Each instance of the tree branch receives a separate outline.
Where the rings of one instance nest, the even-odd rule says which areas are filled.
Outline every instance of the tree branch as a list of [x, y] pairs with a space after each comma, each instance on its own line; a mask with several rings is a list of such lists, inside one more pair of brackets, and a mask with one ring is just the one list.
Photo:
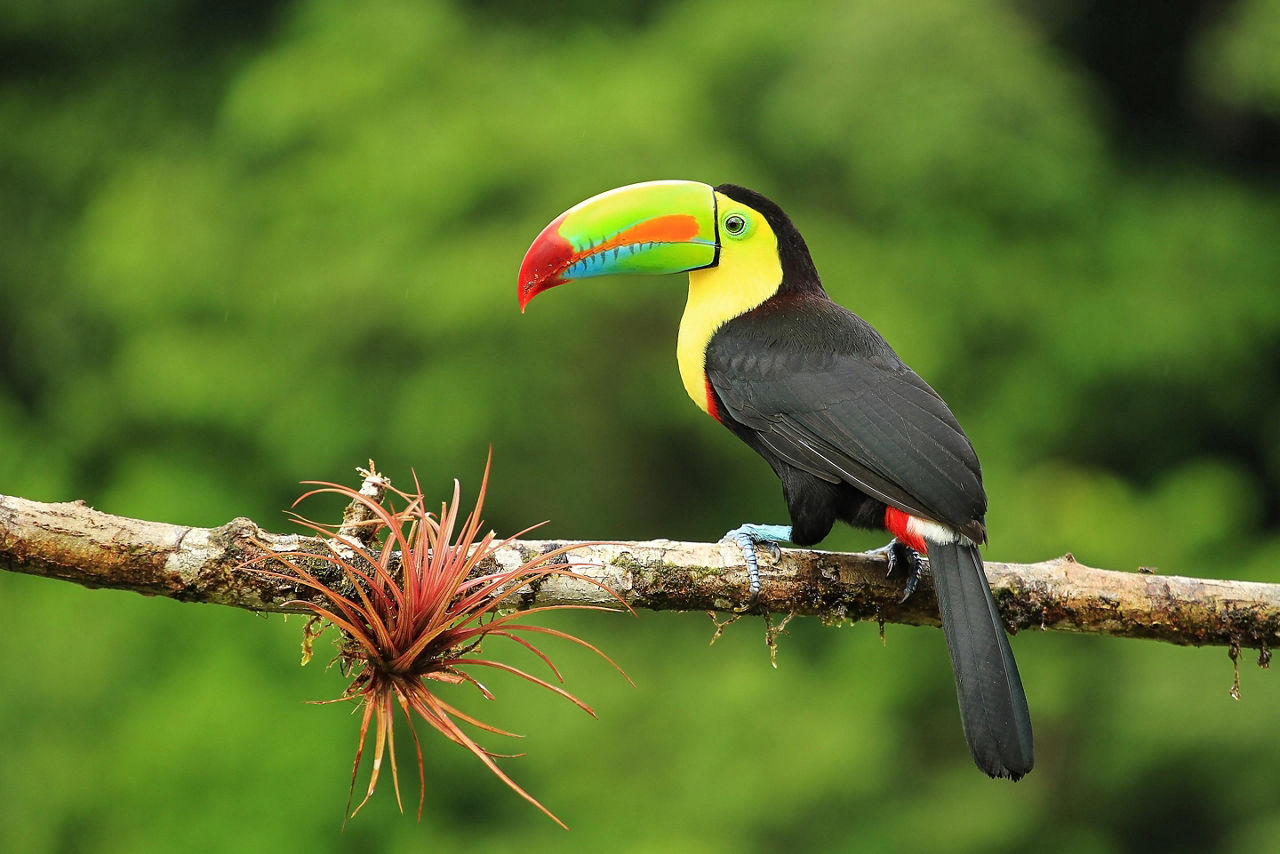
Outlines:
[[[227, 605], [257, 611], [299, 611], [303, 590], [241, 567], [266, 551], [328, 553], [324, 541], [314, 537], [268, 533], [243, 517], [211, 530], [137, 520], [100, 513], [81, 502], [44, 503], [0, 495], [0, 569], [188, 601]], [[986, 563], [986, 570], [1005, 623], [1013, 630], [1033, 628], [1153, 639], [1181, 645], [1221, 645], [1259, 649], [1263, 665], [1280, 637], [1280, 585], [1108, 571], [1086, 567], [1069, 555], [1034, 564]], [[746, 599], [746, 574], [737, 545], [655, 541], [584, 545], [569, 558], [576, 572], [607, 585], [632, 607], [659, 610], [730, 610]], [[787, 549], [776, 563], [762, 551], [760, 606], [773, 612], [812, 615], [828, 620], [871, 620], [914, 625], [938, 625], [936, 598], [927, 572], [914, 596], [901, 604], [902, 584], [885, 578], [885, 556]], [[555, 576], [512, 600], [518, 608], [570, 602], [616, 608], [620, 605], [593, 584]], [[505, 545], [494, 557], [501, 564], [522, 560], [565, 543], [522, 539]]]

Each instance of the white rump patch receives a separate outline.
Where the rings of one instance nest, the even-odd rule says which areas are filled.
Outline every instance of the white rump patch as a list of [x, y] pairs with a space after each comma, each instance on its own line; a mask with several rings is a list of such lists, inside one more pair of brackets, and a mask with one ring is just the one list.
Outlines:
[[968, 539], [952, 528], [945, 525], [911, 515], [908, 519], [906, 530], [908, 534], [917, 537], [931, 543], [944, 544], [949, 544], [961, 542], [969, 542]]

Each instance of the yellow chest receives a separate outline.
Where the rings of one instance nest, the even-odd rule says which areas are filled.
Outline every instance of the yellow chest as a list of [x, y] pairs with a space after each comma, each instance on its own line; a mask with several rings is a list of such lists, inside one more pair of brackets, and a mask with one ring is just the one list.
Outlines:
[[715, 332], [726, 322], [754, 308], [776, 293], [781, 282], [781, 268], [774, 239], [748, 241], [725, 249], [717, 266], [690, 272], [688, 301], [680, 324], [677, 345], [677, 358], [683, 384], [690, 398], [704, 411], [709, 412], [705, 357], [708, 345]]

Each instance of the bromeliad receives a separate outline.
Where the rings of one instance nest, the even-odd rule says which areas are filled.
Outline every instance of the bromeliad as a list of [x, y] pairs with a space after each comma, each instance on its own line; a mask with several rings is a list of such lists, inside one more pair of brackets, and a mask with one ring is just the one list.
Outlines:
[[[320, 483], [298, 500], [324, 493], [345, 497], [372, 528], [360, 543], [344, 534], [342, 526], [325, 526], [297, 517], [299, 523], [323, 539], [330, 553], [267, 551], [249, 566], [279, 565], [280, 570], [255, 569], [264, 575], [298, 585], [311, 594], [293, 603], [342, 631], [338, 660], [352, 681], [342, 699], [358, 701], [362, 713], [346, 813], [353, 817], [375, 792], [384, 756], [389, 757], [397, 803], [401, 798], [394, 736], [397, 711], [405, 717], [416, 752], [420, 791], [418, 814], [421, 819], [426, 789], [422, 747], [414, 726], [415, 717], [472, 753], [506, 785], [563, 827], [564, 823], [503, 771], [495, 761], [503, 756], [480, 745], [468, 729], [517, 738], [516, 734], [483, 722], [445, 700], [438, 689], [442, 685], [471, 685], [489, 700], [494, 698], [476, 676], [482, 671], [509, 673], [557, 694], [593, 716], [591, 708], [559, 685], [564, 679], [549, 657], [533, 642], [541, 636], [562, 639], [586, 648], [613, 664], [599, 649], [574, 635], [524, 620], [529, 614], [569, 608], [603, 610], [583, 605], [551, 605], [519, 611], [503, 611], [512, 592], [556, 576], [579, 578], [617, 596], [594, 580], [576, 574], [566, 556], [581, 543], [550, 550], [511, 566], [494, 563], [492, 554], [531, 528], [505, 539], [483, 530], [480, 514], [488, 482], [488, 463], [474, 509], [463, 518], [457, 480], [451, 501], [442, 503], [439, 514], [429, 512], [421, 488], [406, 493], [381, 482], [391, 499], [331, 483]], [[502, 637], [533, 654], [549, 669], [553, 682], [481, 653], [482, 642]], [[367, 792], [352, 811], [351, 800], [371, 722], [374, 726], [374, 754]], [[315, 632], [306, 632], [307, 659]], [[390, 508], [391, 501], [404, 502], [400, 510]]]

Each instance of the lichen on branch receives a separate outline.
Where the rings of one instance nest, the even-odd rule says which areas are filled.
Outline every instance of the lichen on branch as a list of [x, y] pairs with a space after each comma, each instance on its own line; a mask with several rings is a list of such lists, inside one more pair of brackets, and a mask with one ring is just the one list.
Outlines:
[[[268, 532], [242, 517], [215, 528], [194, 528], [113, 516], [78, 502], [49, 504], [0, 495], [0, 569], [190, 601], [227, 605], [257, 611], [299, 611], [303, 608], [285, 604], [306, 595], [293, 586], [239, 568], [270, 551], [329, 553], [320, 538]], [[1039, 629], [1152, 639], [1180, 645], [1218, 645], [1257, 649], [1264, 658], [1280, 641], [1280, 585], [1094, 569], [1067, 555], [1038, 563], [1017, 564], [987, 561], [986, 570], [1004, 620], [1011, 630]], [[624, 604], [636, 609], [705, 611], [733, 609], [746, 600], [746, 571], [736, 544], [657, 541], [582, 545], [573, 551], [574, 571], [591, 582], [556, 577], [514, 597], [509, 606], [523, 608], [565, 603], [623, 607], [597, 585], [616, 592]], [[816, 616], [828, 620], [873, 620], [914, 625], [938, 625], [936, 600], [927, 571], [915, 595], [900, 605], [901, 584], [885, 577], [886, 563], [883, 555], [784, 549], [776, 562], [762, 550], [759, 609]], [[569, 543], [524, 539], [510, 542], [494, 552], [493, 561], [507, 566]]]

